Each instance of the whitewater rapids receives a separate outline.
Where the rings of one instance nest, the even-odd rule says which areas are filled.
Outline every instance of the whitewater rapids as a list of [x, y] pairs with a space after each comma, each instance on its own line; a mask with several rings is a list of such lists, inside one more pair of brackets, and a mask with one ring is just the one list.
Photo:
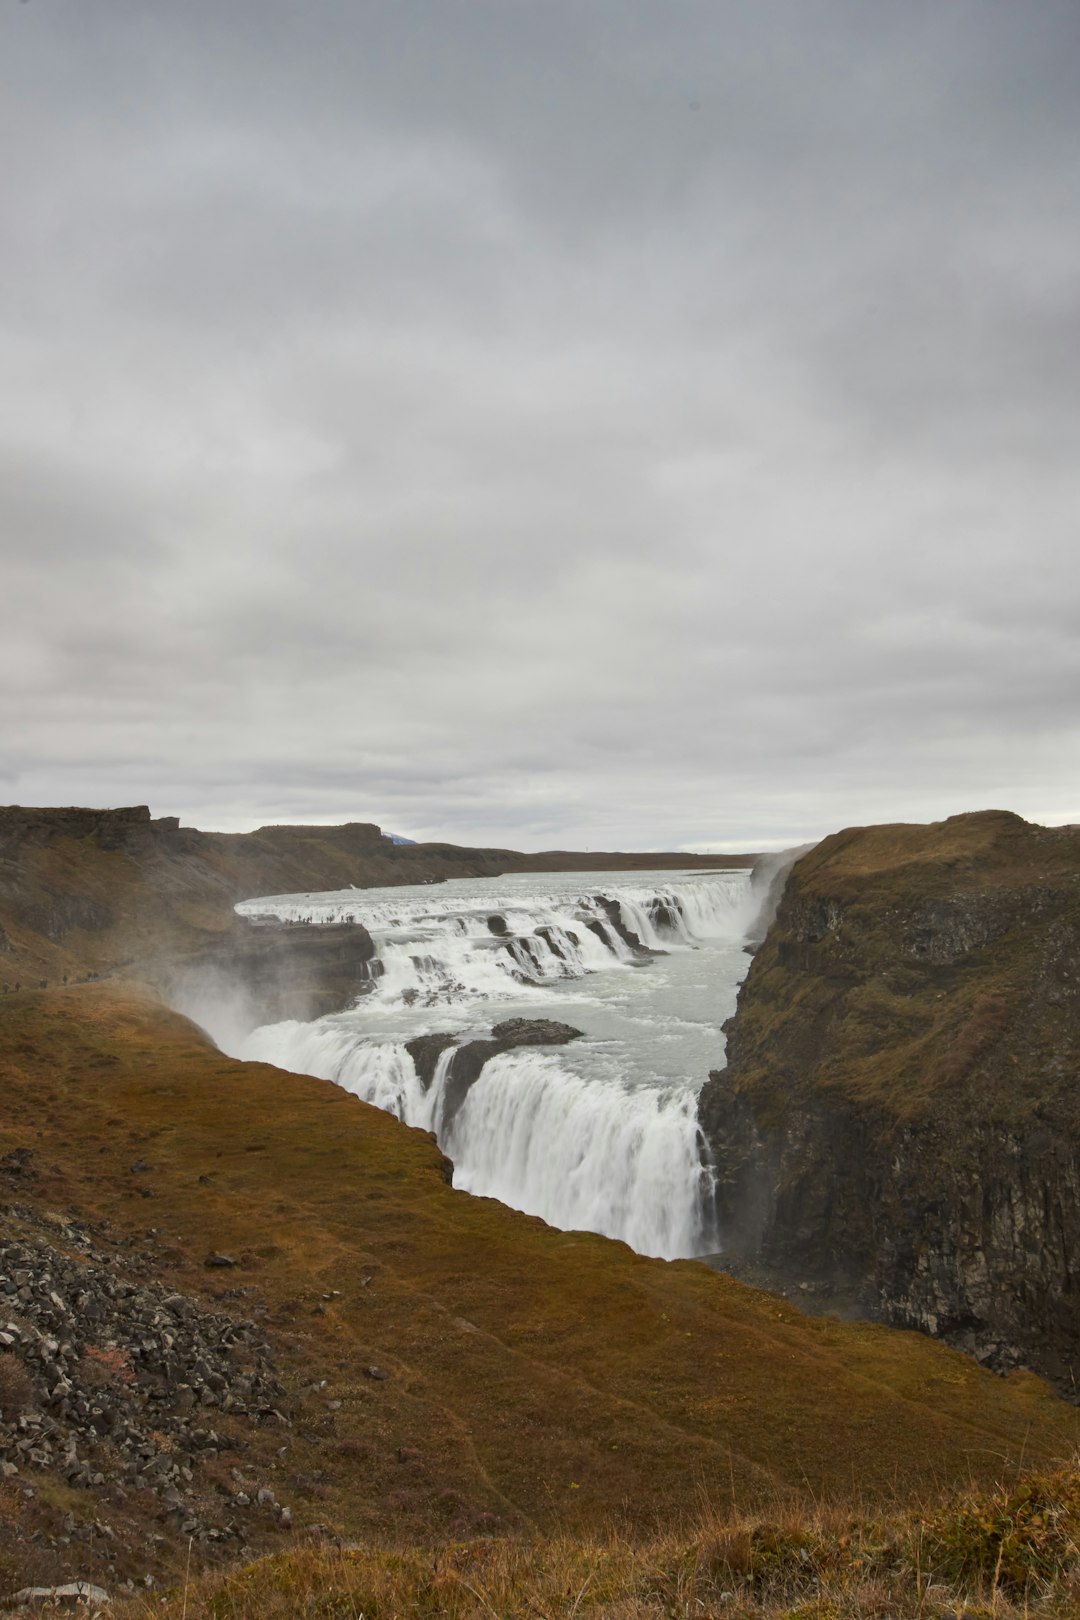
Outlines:
[[[632, 883], [581, 874], [522, 875], [408, 888], [275, 897], [246, 903], [236, 909], [252, 919], [307, 926], [363, 922], [376, 945], [369, 981], [353, 1009], [313, 1021], [264, 1025], [244, 1038], [235, 1055], [328, 1079], [411, 1125], [433, 1131], [454, 1165], [454, 1186], [537, 1215], [559, 1228], [591, 1230], [623, 1240], [642, 1253], [677, 1259], [718, 1249], [713, 1213], [713, 1169], [697, 1123], [697, 1094], [709, 1070], [723, 1063], [722, 1021], [730, 1014], [748, 960], [742, 948], [756, 908], [746, 873], [636, 874]], [[447, 1106], [456, 1045], [443, 1052], [426, 1087], [405, 1043], [422, 1034], [449, 1033], [458, 1045], [488, 1036], [492, 1024], [510, 1016], [560, 1018], [583, 1030], [584, 1038], [560, 1048], [520, 1048], [490, 1057], [458, 1106]]]

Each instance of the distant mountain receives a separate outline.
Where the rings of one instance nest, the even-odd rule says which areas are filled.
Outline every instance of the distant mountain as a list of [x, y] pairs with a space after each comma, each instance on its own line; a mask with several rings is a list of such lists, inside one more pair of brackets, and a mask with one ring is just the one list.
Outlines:
[[417, 841], [398, 835], [388, 833], [384, 835], [388, 837], [391, 843], [397, 846], [406, 846], [415, 847]]

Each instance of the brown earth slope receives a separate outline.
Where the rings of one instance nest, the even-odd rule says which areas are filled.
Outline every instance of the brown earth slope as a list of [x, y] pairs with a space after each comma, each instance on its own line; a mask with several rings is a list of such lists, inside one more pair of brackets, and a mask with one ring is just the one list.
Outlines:
[[[925, 1336], [814, 1319], [697, 1263], [651, 1261], [596, 1235], [558, 1232], [496, 1203], [452, 1191], [435, 1142], [327, 1083], [225, 1058], [189, 1022], [122, 987], [88, 985], [8, 998], [0, 1007], [0, 1239], [53, 1262], [23, 1260], [0, 1307], [19, 1317], [7, 1356], [33, 1353], [34, 1405], [53, 1426], [49, 1461], [36, 1428], [0, 1487], [0, 1534], [13, 1578], [62, 1572], [122, 1576], [177, 1565], [194, 1537], [196, 1567], [286, 1538], [317, 1521], [352, 1537], [439, 1540], [480, 1527], [581, 1532], [614, 1521], [638, 1528], [696, 1518], [704, 1504], [850, 1497], [890, 1500], [1053, 1461], [1076, 1447], [1080, 1416], [1027, 1372], [1000, 1379]], [[200, 1358], [184, 1345], [192, 1324], [219, 1348]], [[91, 1302], [109, 1270], [120, 1301]], [[125, 1308], [148, 1326], [120, 1332], [114, 1313]], [[230, 1351], [220, 1315], [245, 1318]], [[33, 1322], [54, 1320], [55, 1338], [39, 1341]], [[174, 1313], [170, 1335], [154, 1324], [162, 1309]], [[81, 1398], [88, 1367], [101, 1396]], [[227, 1370], [240, 1355], [246, 1385]]]
[[728, 1033], [728, 1067], [710, 1078], [699, 1111], [721, 1169], [721, 1214], [729, 1249], [780, 1277], [814, 1279], [881, 1308], [889, 1320], [939, 1334], [1001, 1367], [1025, 1360], [1075, 1395], [1080, 1342], [1080, 831], [1034, 827], [1005, 812], [985, 812], [926, 826], [882, 826], [838, 832], [796, 862], [773, 926], [752, 964]]

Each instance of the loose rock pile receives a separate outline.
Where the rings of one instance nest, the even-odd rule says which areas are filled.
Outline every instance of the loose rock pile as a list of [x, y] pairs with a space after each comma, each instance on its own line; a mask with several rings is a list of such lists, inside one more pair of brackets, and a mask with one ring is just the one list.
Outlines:
[[[280, 1409], [283, 1395], [268, 1348], [254, 1322], [215, 1313], [157, 1281], [125, 1278], [113, 1257], [97, 1250], [86, 1233], [71, 1225], [62, 1234], [68, 1253], [46, 1238], [23, 1232], [17, 1241], [0, 1237], [0, 1375], [0, 1477], [17, 1482], [27, 1472], [54, 1471], [75, 1487], [119, 1486], [123, 1492], [150, 1491], [161, 1501], [165, 1525], [197, 1539], [245, 1538], [235, 1524], [210, 1525], [199, 1508], [199, 1465], [217, 1456], [222, 1442], [212, 1423], [222, 1412], [273, 1424], [288, 1422]], [[254, 1505], [255, 1492], [236, 1491], [230, 1504], [242, 1510]], [[285, 1528], [290, 1513], [274, 1501], [267, 1504]]]

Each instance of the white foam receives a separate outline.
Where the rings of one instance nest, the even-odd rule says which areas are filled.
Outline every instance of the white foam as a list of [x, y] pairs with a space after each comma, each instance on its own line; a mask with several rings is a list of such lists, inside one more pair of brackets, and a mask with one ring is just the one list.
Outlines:
[[[483, 895], [342, 891], [320, 895], [279, 896], [241, 903], [236, 910], [248, 918], [317, 926], [362, 922], [374, 938], [376, 953], [369, 995], [378, 1002], [408, 1006], [521, 999], [522, 989], [633, 965], [641, 957], [614, 925], [608, 907], [614, 908], [623, 927], [649, 950], [683, 949], [705, 939], [741, 938], [746, 926], [748, 884], [741, 876], [699, 878], [649, 887], [614, 883], [575, 894]], [[488, 918], [501, 916], [503, 932], [493, 932]]]
[[430, 1090], [425, 1092], [404, 1044], [358, 1042], [347, 1026], [324, 1020], [309, 1024], [290, 1022], [258, 1028], [244, 1041], [241, 1056], [328, 1079], [410, 1125], [433, 1131], [455, 1164], [454, 1186], [494, 1198], [564, 1229], [585, 1229], [623, 1240], [642, 1253], [667, 1258], [685, 1257], [717, 1247], [709, 1219], [708, 1172], [702, 1161], [694, 1093], [656, 1086], [625, 1089], [616, 1082], [599, 1083], [571, 1072], [560, 1055], [531, 1049], [499, 1054], [487, 1062], [453, 1119], [445, 1121], [446, 1087], [456, 1048], [441, 1053]]
[[695, 1094], [642, 1086], [632, 1090], [586, 1080], [569, 1070], [558, 1055], [536, 1050], [520, 1050], [495, 1056], [487, 1063], [446, 1133], [445, 1147], [455, 1164], [454, 1186], [491, 1196], [564, 1229], [584, 1229], [621, 1239], [643, 1254], [672, 1258], [704, 1252], [717, 1246], [708, 1217], [707, 1172], [702, 1164]]

